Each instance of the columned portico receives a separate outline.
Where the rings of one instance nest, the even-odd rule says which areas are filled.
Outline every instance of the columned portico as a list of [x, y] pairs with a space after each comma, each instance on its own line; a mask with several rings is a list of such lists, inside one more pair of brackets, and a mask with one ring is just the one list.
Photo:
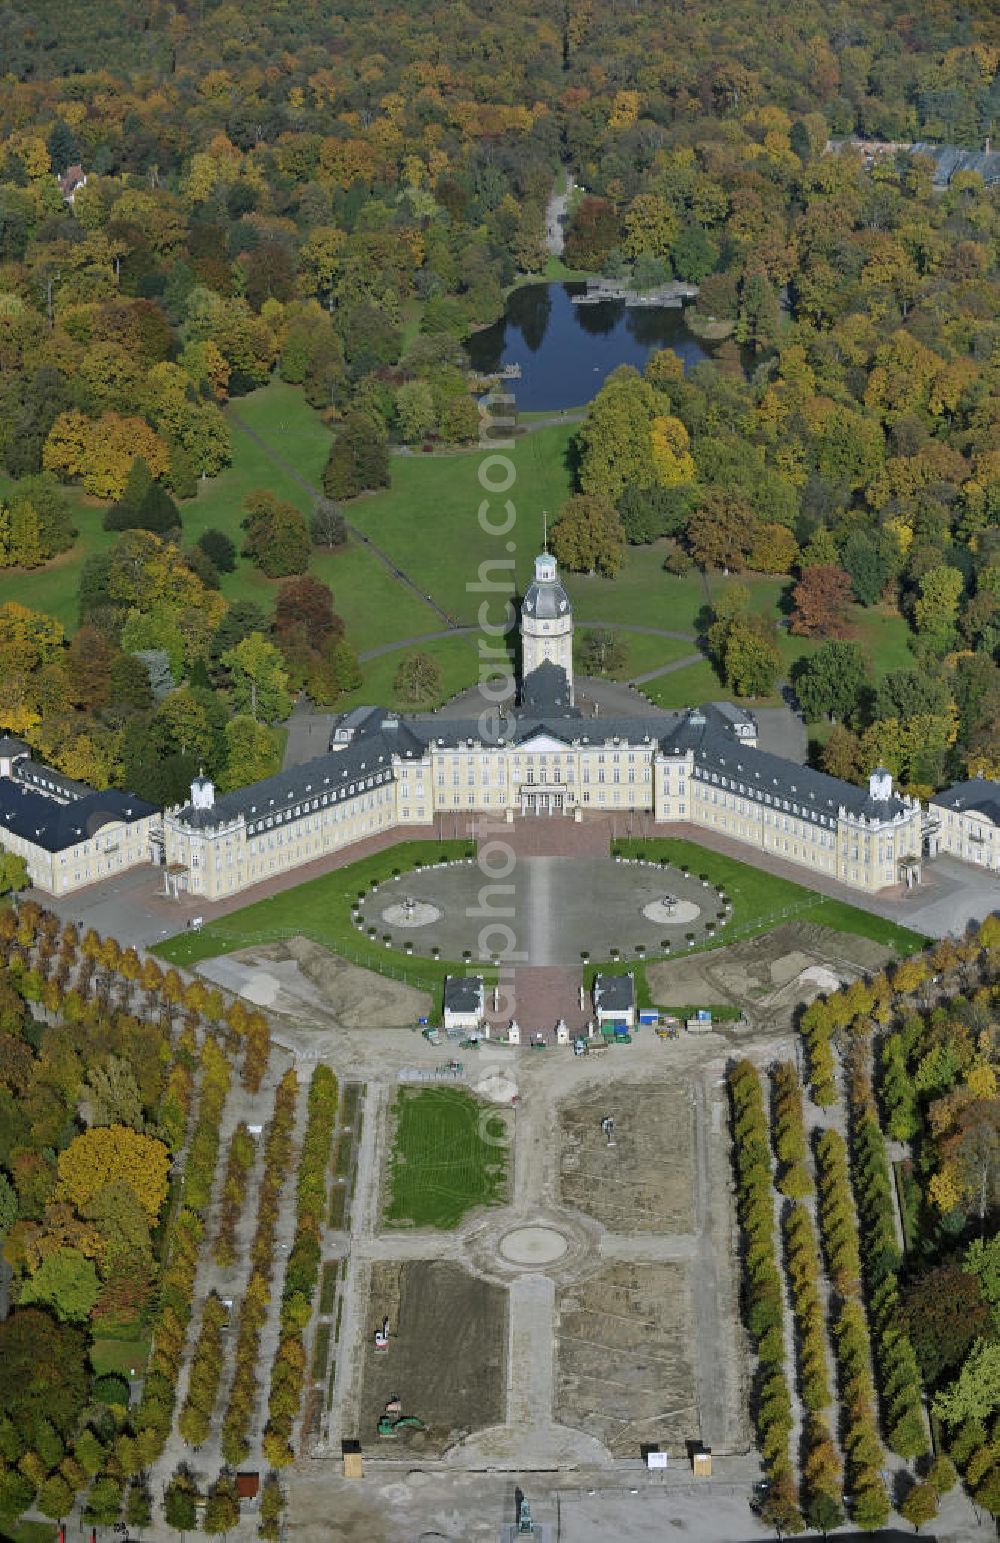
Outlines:
[[520, 790], [520, 811], [522, 815], [546, 815], [567, 813], [572, 811], [572, 796], [568, 787], [556, 785], [522, 784]]

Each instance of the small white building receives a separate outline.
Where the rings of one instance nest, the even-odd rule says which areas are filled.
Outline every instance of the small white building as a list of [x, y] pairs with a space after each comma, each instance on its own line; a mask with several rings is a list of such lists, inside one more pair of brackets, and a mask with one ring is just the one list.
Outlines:
[[485, 998], [483, 978], [479, 976], [465, 977], [448, 976], [445, 981], [443, 1021], [445, 1030], [454, 1029], [470, 1031], [478, 1030], [482, 1023], [485, 1011]]
[[621, 974], [599, 974], [595, 976], [593, 987], [593, 1001], [599, 1028], [608, 1023], [624, 1023], [630, 1031], [635, 1025], [635, 986], [633, 973]]

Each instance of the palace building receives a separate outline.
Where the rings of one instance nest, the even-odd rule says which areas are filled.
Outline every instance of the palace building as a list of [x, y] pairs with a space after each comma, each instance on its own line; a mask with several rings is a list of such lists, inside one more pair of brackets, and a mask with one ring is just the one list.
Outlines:
[[[978, 779], [938, 795], [927, 813], [916, 799], [895, 792], [890, 774], [877, 768], [862, 788], [760, 750], [753, 715], [726, 702], [680, 712], [656, 710], [621, 717], [585, 716], [575, 702], [572, 610], [552, 556], [543, 552], [522, 603], [522, 683], [517, 707], [462, 719], [431, 713], [406, 716], [374, 707], [354, 709], [336, 721], [325, 754], [249, 786], [219, 795], [208, 777], [195, 778], [188, 803], [160, 813], [129, 794], [95, 794], [19, 757], [0, 761], [0, 840], [27, 856], [33, 883], [54, 893], [94, 881], [119, 867], [152, 860], [164, 866], [167, 889], [211, 900], [230, 896], [380, 834], [426, 827], [441, 817], [485, 813], [502, 822], [520, 816], [582, 819], [594, 815], [649, 815], [660, 828], [710, 829], [756, 851], [867, 893], [920, 881], [923, 854], [940, 850], [1000, 868], [1000, 788]], [[50, 792], [30, 790], [31, 798], [51, 801], [49, 823], [28, 816], [29, 780], [51, 779]]]

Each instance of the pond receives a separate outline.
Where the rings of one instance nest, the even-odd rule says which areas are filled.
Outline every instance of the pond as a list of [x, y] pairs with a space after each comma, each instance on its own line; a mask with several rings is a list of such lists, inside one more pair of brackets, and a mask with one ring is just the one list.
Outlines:
[[654, 307], [628, 308], [620, 301], [581, 305], [572, 303], [571, 295], [585, 291], [585, 285], [577, 283], [546, 283], [521, 286], [510, 293], [504, 318], [472, 335], [465, 343], [474, 369], [486, 375], [510, 364], [521, 366], [521, 379], [509, 382], [520, 411], [544, 411], [583, 406], [597, 393], [608, 374], [621, 364], [630, 364], [641, 370], [650, 352], [667, 347], [676, 350], [688, 368], [711, 355], [687, 329], [682, 308]]

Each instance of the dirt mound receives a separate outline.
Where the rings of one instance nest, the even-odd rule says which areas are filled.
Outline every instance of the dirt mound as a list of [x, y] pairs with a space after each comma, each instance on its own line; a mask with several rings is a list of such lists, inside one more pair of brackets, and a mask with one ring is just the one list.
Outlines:
[[796, 1007], [878, 968], [895, 957], [891, 949], [866, 938], [840, 932], [803, 920], [785, 924], [772, 931], [725, 948], [647, 966], [647, 978], [654, 1001], [663, 1006], [695, 1005], [708, 1002], [730, 1004], [752, 1013], [754, 1009], [767, 1009], [769, 1014], [790, 1012]]
[[298, 937], [288, 940], [285, 946], [307, 981], [320, 992], [331, 1013], [341, 1024], [353, 1028], [410, 1026], [431, 1010], [431, 1000], [427, 993], [348, 962], [306, 938]]

